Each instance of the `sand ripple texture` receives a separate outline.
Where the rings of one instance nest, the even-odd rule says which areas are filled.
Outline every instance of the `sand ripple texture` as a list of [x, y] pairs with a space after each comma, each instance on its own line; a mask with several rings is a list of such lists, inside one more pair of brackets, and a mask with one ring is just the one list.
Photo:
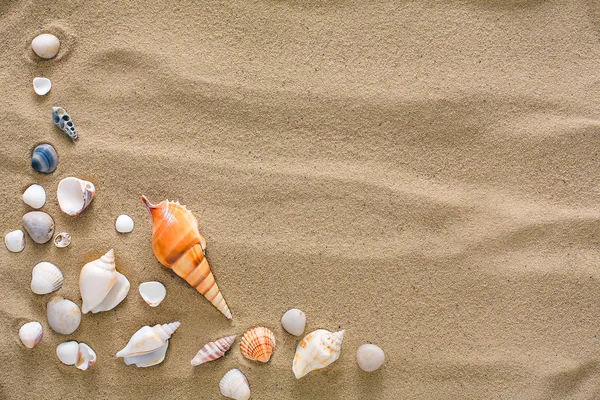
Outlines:
[[[249, 379], [255, 399], [600, 399], [600, 25], [597, 1], [472, 0], [458, 1], [261, 1], [127, 2], [6, 0], [0, 3], [0, 136], [0, 224], [2, 235], [18, 228], [26, 208], [19, 196], [33, 182], [43, 185], [50, 197], [42, 210], [53, 215], [58, 231], [68, 231], [74, 240], [66, 250], [31, 242], [17, 255], [0, 248], [0, 399], [41, 398], [133, 399], [219, 398], [218, 382], [227, 369], [240, 368]], [[68, 338], [52, 333], [45, 319], [46, 296], [34, 296], [29, 289], [30, 271], [39, 261], [51, 261], [63, 270], [66, 282], [58, 294], [81, 304], [77, 281], [80, 268], [112, 247], [119, 256], [119, 269], [135, 286], [154, 279], [164, 283], [169, 294], [159, 308], [149, 309], [134, 291], [112, 312], [84, 316], [80, 328]], [[195, 212], [208, 243], [207, 257], [235, 318], [231, 323], [183, 281], [157, 263], [151, 249], [151, 224], [139, 195], [178, 200]], [[296, 306], [308, 315], [307, 332], [319, 328], [347, 330], [341, 358], [329, 368], [296, 381], [290, 368], [297, 339], [285, 333], [278, 322], [282, 314]], [[188, 362], [202, 345], [214, 339], [242, 332], [255, 325], [274, 330], [279, 345], [269, 364], [259, 365], [243, 358], [236, 347], [223, 359], [195, 369]], [[163, 364], [147, 369], [129, 368], [113, 356], [140, 325], [182, 321]], [[99, 191], [92, 206], [72, 219], [60, 212], [54, 195], [59, 180], [70, 175], [91, 181]], [[98, 353], [98, 364], [84, 373], [63, 367], [55, 357], [55, 346], [66, 340], [85, 341]], [[61, 162], [55, 173], [41, 176], [29, 167], [29, 154], [36, 144], [48, 142], [56, 146]], [[355, 349], [369, 340], [386, 350], [386, 364], [374, 374], [362, 373], [355, 362]], [[63, 45], [56, 60], [37, 60], [29, 50], [30, 40], [43, 31], [59, 36]], [[76, 120], [81, 139], [74, 144], [51, 123], [51, 106], [63, 105]], [[20, 346], [17, 327], [29, 320], [40, 320], [47, 334], [33, 351]], [[114, 219], [123, 212], [133, 217], [137, 228], [126, 237], [114, 231]], [[31, 83], [35, 75], [51, 78], [53, 89], [45, 98], [34, 94]]]

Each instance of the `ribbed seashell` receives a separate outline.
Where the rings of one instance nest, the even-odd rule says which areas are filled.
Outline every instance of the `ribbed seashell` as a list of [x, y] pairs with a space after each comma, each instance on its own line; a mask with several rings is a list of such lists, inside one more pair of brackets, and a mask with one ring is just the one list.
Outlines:
[[52, 238], [54, 230], [54, 222], [51, 216], [44, 212], [38, 211], [32, 211], [25, 214], [22, 218], [23, 226], [33, 241], [40, 244], [43, 244], [47, 242]]
[[96, 193], [95, 186], [90, 182], [73, 177], [67, 177], [60, 181], [57, 190], [57, 200], [62, 211], [71, 216], [77, 215], [87, 208], [92, 201]]
[[220, 391], [223, 396], [237, 400], [248, 400], [251, 394], [250, 390], [250, 386], [246, 377], [239, 369], [232, 369], [224, 375], [219, 384]]
[[4, 240], [6, 246], [9, 251], [16, 253], [20, 252], [24, 249], [25, 245], [25, 236], [22, 230], [16, 230], [10, 232], [5, 235]]
[[58, 290], [62, 287], [64, 280], [63, 274], [57, 266], [49, 262], [40, 262], [32, 269], [31, 289], [35, 294], [42, 295], [48, 294]]
[[62, 232], [55, 235], [54, 239], [54, 243], [57, 248], [63, 248], [69, 246], [72, 240], [72, 238], [70, 234], [66, 232]]
[[49, 325], [55, 332], [67, 335], [73, 333], [79, 326], [81, 322], [81, 313], [78, 306], [74, 303], [59, 296], [57, 296], [48, 302], [47, 309], [47, 317]]
[[216, 283], [205, 255], [206, 241], [199, 231], [197, 220], [188, 209], [177, 202], [164, 201], [156, 205], [151, 204], [146, 197], [142, 195], [142, 200], [153, 219], [153, 232], [152, 243], [154, 254], [162, 265], [172, 270], [202, 294], [220, 311], [229, 319], [233, 317]]
[[37, 184], [33, 184], [27, 188], [23, 194], [22, 198], [24, 203], [35, 209], [39, 209], [45, 204], [46, 200], [46, 193], [43, 187]]
[[306, 316], [304, 312], [298, 309], [294, 308], [287, 311], [282, 317], [281, 322], [284, 329], [289, 333], [295, 336], [299, 336], [302, 335], [305, 329], [306, 321]]
[[198, 366], [207, 362], [215, 360], [224, 356], [227, 351], [228, 351], [235, 341], [238, 335], [233, 335], [225, 337], [219, 339], [214, 342], [210, 342], [201, 348], [195, 356], [191, 361], [191, 366]]
[[145, 326], [139, 329], [131, 338], [126, 346], [115, 355], [118, 357], [129, 357], [147, 354], [155, 351], [165, 345], [170, 337], [177, 329], [180, 325], [180, 322], [172, 322], [174, 323], [162, 324], [164, 325], [159, 324], [152, 327], [148, 326]]
[[34, 170], [43, 173], [48, 174], [53, 172], [56, 170], [59, 160], [58, 154], [52, 145], [48, 144], [40, 144], [34, 148], [31, 158], [31, 165]]
[[43, 329], [41, 324], [37, 321], [33, 321], [25, 324], [19, 329], [19, 337], [22, 342], [26, 347], [31, 349], [37, 345], [41, 340], [43, 336]]
[[81, 311], [85, 314], [91, 311], [95, 313], [102, 311], [107, 311], [117, 306], [126, 296], [130, 288], [130, 284], [126, 277], [116, 271], [114, 251], [112, 248], [104, 255], [98, 259], [84, 265], [80, 273], [79, 285], [83, 302]]
[[293, 362], [293, 371], [297, 379], [299, 379], [314, 370], [324, 368], [338, 359], [340, 354], [342, 341], [344, 336], [344, 330], [333, 333], [323, 329], [317, 329], [304, 337], [298, 344]]
[[50, 59], [56, 56], [58, 52], [60, 47], [60, 43], [59, 39], [55, 36], [51, 34], [46, 33], [37, 36], [33, 39], [31, 43], [31, 47], [35, 54], [42, 58], [46, 59]]
[[162, 283], [154, 281], [149, 282], [144, 282], [139, 286], [139, 290], [140, 294], [146, 303], [151, 307], [157, 307], [164, 299], [166, 295], [166, 288]]
[[76, 141], [78, 138], [78, 134], [75, 126], [70, 115], [66, 111], [63, 107], [58, 106], [52, 108], [52, 115], [53, 121], [57, 127], [61, 129], [71, 140]]
[[264, 327], [256, 327], [248, 330], [241, 339], [240, 348], [241, 351], [244, 356], [249, 359], [266, 363], [269, 361], [274, 350], [276, 344], [274, 335], [272, 331]]
[[93, 349], [85, 343], [79, 343], [76, 341], [67, 341], [58, 345], [56, 350], [57, 356], [61, 362], [67, 365], [74, 365], [81, 370], [86, 370], [96, 363], [97, 357]]
[[52, 85], [50, 80], [47, 78], [41, 77], [37, 77], [33, 79], [33, 84], [34, 92], [39, 95], [42, 96], [46, 95], [50, 90]]

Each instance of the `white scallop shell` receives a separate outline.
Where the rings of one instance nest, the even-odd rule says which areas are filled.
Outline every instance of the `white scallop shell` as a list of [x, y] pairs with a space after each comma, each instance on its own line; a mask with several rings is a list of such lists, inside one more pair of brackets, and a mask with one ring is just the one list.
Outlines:
[[84, 343], [79, 343], [78, 348], [78, 352], [77, 359], [75, 363], [76, 367], [81, 370], [86, 370], [90, 367], [95, 364], [97, 359], [96, 354], [93, 349]]
[[162, 283], [154, 281], [140, 283], [139, 290], [140, 294], [146, 303], [151, 307], [155, 307], [159, 305], [163, 301], [166, 296], [166, 288]]
[[314, 370], [324, 368], [338, 359], [340, 355], [342, 341], [344, 336], [344, 330], [333, 333], [323, 329], [317, 329], [304, 337], [297, 346], [292, 368], [297, 380]]
[[359, 366], [363, 371], [368, 372], [373, 372], [380, 368], [384, 361], [385, 357], [383, 350], [379, 347], [373, 344], [363, 344], [358, 348], [356, 358], [357, 356], [357, 362]]
[[224, 375], [219, 384], [219, 388], [222, 395], [226, 397], [238, 400], [246, 400], [250, 398], [250, 386], [246, 377], [239, 369], [232, 369]]
[[79, 327], [81, 320], [81, 313], [78, 306], [74, 303], [59, 296], [57, 296], [50, 301], [47, 306], [47, 316], [49, 325], [55, 332], [67, 335], [72, 333]]
[[304, 332], [306, 324], [306, 316], [304, 312], [296, 308], [287, 311], [282, 317], [281, 322], [284, 329], [289, 333], [295, 336], [300, 336]]
[[114, 250], [112, 249], [100, 258], [84, 265], [80, 273], [79, 285], [83, 302], [81, 311], [85, 314], [91, 311], [94, 313], [102, 311], [107, 311], [117, 306], [125, 297], [129, 290], [130, 284], [126, 277], [116, 271], [115, 262]]
[[64, 248], [70, 245], [72, 238], [70, 234], [66, 232], [62, 232], [60, 233], [59, 233], [55, 236], [53, 241], [56, 247], [59, 248]]
[[47, 94], [50, 90], [52, 85], [50, 80], [47, 78], [41, 77], [37, 77], [33, 79], [33, 88], [36, 94], [43, 96]]
[[46, 194], [45, 190], [42, 186], [37, 184], [33, 184], [27, 188], [23, 194], [22, 198], [24, 203], [35, 209], [39, 209], [39, 208], [43, 207], [46, 201]]
[[50, 59], [56, 56], [58, 52], [60, 47], [60, 43], [59, 39], [55, 36], [51, 34], [42, 34], [34, 38], [31, 43], [32, 50], [40, 57], [46, 59]]
[[47, 262], [40, 262], [33, 268], [32, 272], [31, 289], [35, 294], [42, 295], [48, 294], [58, 290], [62, 287], [64, 280], [63, 274], [58, 267], [51, 263]]
[[24, 249], [25, 245], [25, 236], [23, 231], [19, 230], [15, 230], [10, 232], [6, 234], [4, 238], [5, 244], [8, 250], [16, 253], [20, 252]]
[[67, 365], [75, 365], [78, 359], [79, 347], [78, 342], [74, 341], [68, 341], [62, 343], [57, 346], [56, 352], [57, 356], [61, 362]]
[[57, 190], [57, 200], [62, 211], [69, 215], [74, 216], [82, 212], [92, 201], [96, 191], [94, 185], [90, 182], [73, 177], [67, 177], [60, 181]]
[[25, 324], [20, 328], [19, 333], [19, 337], [22, 342], [26, 347], [31, 349], [37, 345], [41, 341], [43, 334], [43, 329], [41, 324], [37, 321], [33, 321]]
[[134, 222], [132, 218], [130, 216], [123, 214], [118, 217], [115, 223], [115, 228], [118, 232], [123, 233], [128, 233], [133, 231], [134, 227]]

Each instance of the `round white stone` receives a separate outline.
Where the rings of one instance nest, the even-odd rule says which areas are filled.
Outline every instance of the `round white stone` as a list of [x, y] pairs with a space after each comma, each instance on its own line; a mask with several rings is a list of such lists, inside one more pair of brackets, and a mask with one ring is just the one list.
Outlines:
[[16, 230], [6, 234], [4, 240], [5, 240], [5, 244], [8, 250], [15, 253], [20, 252], [24, 249], [25, 245], [25, 239], [24, 232], [20, 230]]
[[376, 371], [383, 364], [385, 357], [383, 350], [379, 347], [373, 344], [363, 344], [358, 348], [357, 353], [357, 362], [359, 366], [363, 371], [370, 372]]
[[55, 36], [51, 34], [41, 34], [33, 39], [31, 45], [33, 51], [40, 57], [45, 59], [49, 59], [55, 57], [59, 51], [60, 43], [59, 39]]
[[34, 185], [29, 186], [23, 194], [22, 198], [24, 203], [35, 209], [39, 209], [39, 208], [43, 207], [46, 201], [46, 193], [43, 187], [37, 184], [32, 184]]
[[282, 317], [281, 322], [284, 329], [289, 333], [295, 336], [299, 336], [302, 335], [305, 329], [306, 321], [306, 316], [304, 312], [298, 309], [289, 309]]
[[33, 86], [35, 93], [41, 96], [45, 95], [50, 91], [51, 87], [51, 82], [49, 79], [42, 77], [37, 77], [33, 79]]
[[134, 228], [134, 222], [132, 218], [130, 216], [126, 215], [120, 215], [117, 219], [115, 225], [116, 230], [121, 233], [127, 233], [131, 232]]

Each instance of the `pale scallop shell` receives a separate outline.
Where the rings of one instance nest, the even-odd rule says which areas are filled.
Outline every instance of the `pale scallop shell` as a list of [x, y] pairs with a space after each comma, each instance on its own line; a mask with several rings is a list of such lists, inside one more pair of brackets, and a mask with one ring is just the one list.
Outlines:
[[37, 345], [41, 340], [43, 336], [43, 329], [41, 324], [37, 321], [33, 321], [25, 324], [20, 328], [19, 333], [19, 337], [22, 342], [26, 347], [31, 349]]
[[157, 307], [164, 299], [166, 295], [166, 288], [162, 283], [154, 281], [140, 283], [139, 290], [140, 294], [146, 303], [151, 307]]
[[284, 329], [289, 333], [295, 336], [299, 336], [302, 335], [305, 329], [306, 321], [306, 314], [302, 311], [296, 308], [287, 311], [282, 317], [281, 322]]
[[43, 96], [47, 94], [50, 90], [52, 85], [50, 80], [47, 78], [41, 77], [37, 77], [33, 79], [33, 86], [35, 93], [41, 96]]
[[22, 230], [16, 230], [10, 232], [5, 235], [4, 240], [6, 246], [9, 251], [16, 253], [20, 252], [24, 249], [25, 245], [25, 236]]
[[47, 262], [40, 262], [33, 268], [32, 272], [31, 289], [35, 294], [42, 295], [48, 294], [58, 290], [62, 287], [64, 280], [63, 274], [58, 267], [51, 263]]
[[241, 339], [240, 348], [241, 351], [244, 356], [249, 359], [265, 363], [269, 361], [276, 346], [275, 337], [272, 331], [264, 327], [256, 327], [248, 330]]
[[220, 391], [223, 396], [237, 400], [248, 400], [251, 394], [250, 390], [250, 386], [246, 377], [239, 369], [232, 369], [224, 375], [219, 384]]
[[214, 342], [210, 342], [201, 348], [196, 355], [191, 361], [191, 366], [197, 366], [217, 359], [223, 357], [233, 344], [238, 336], [236, 335], [224, 337], [219, 339]]
[[79, 326], [81, 322], [81, 313], [78, 306], [74, 303], [59, 296], [58, 296], [49, 301], [47, 308], [47, 316], [49, 325], [55, 332], [67, 335], [73, 333]]
[[33, 184], [26, 189], [22, 196], [24, 203], [35, 209], [39, 209], [39, 208], [43, 207], [46, 201], [46, 193], [43, 187], [37, 184]]
[[73, 177], [68, 177], [60, 180], [57, 190], [57, 200], [62, 211], [71, 216], [79, 215], [92, 201], [96, 193], [95, 186], [90, 182]]
[[66, 232], [62, 232], [57, 234], [54, 238], [54, 243], [57, 248], [64, 248], [70, 245], [72, 238], [70, 234]]
[[323, 329], [317, 329], [304, 337], [297, 346], [292, 368], [296, 378], [299, 379], [314, 370], [324, 368], [338, 359], [340, 355], [342, 341], [344, 336], [344, 330], [333, 333]]
[[115, 229], [120, 233], [128, 233], [133, 231], [134, 227], [134, 223], [133, 219], [129, 216], [124, 214], [121, 214], [117, 219], [115, 223]]
[[75, 365], [78, 359], [79, 345], [77, 341], [67, 341], [58, 345], [56, 351], [57, 356], [61, 362], [67, 365]]

